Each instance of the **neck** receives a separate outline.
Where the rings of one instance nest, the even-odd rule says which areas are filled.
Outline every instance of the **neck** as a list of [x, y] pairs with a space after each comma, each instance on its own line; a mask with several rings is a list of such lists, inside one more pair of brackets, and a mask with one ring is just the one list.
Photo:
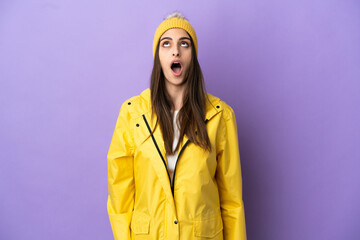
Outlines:
[[167, 83], [166, 87], [168, 94], [169, 94], [174, 107], [173, 111], [174, 110], [180, 110], [183, 104], [183, 97], [186, 85], [184, 84], [179, 86], [168, 84]]

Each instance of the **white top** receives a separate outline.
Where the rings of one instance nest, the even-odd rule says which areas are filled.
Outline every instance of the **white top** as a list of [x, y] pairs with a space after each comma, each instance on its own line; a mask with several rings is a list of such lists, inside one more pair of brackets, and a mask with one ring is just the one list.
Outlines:
[[[168, 171], [170, 176], [171, 182], [172, 184], [173, 179], [173, 175], [175, 167], [177, 160], [178, 151], [174, 153], [176, 154], [171, 155], [167, 155], [167, 159]], [[179, 131], [178, 125], [176, 124], [177, 116], [179, 110], [175, 110], [174, 113], [173, 121], [174, 131], [173, 150], [175, 150], [177, 144], [178, 144], [180, 132]]]

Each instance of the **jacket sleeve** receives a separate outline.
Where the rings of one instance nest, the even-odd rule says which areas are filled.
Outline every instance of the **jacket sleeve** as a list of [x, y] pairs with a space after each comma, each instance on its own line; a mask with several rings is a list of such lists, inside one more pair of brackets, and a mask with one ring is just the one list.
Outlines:
[[130, 105], [124, 103], [122, 106], [117, 121], [110, 145], [107, 157], [108, 169], [108, 194], [107, 209], [111, 225], [115, 240], [131, 240], [130, 225], [134, 204], [134, 192], [135, 190], [133, 172], [133, 154], [134, 150], [131, 119], [129, 112]]
[[223, 106], [224, 107], [219, 134], [219, 146], [217, 150], [217, 162], [216, 179], [218, 187], [220, 199], [220, 205], [224, 228], [224, 240], [246, 240], [246, 235], [245, 216], [242, 195], [242, 181], [239, 150], [238, 145], [238, 141], [236, 120], [234, 112], [231, 107], [224, 103]]

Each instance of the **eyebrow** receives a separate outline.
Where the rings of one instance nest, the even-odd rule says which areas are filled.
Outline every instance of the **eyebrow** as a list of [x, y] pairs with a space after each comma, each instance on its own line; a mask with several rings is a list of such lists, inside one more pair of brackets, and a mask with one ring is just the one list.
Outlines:
[[[172, 40], [173, 40], [173, 39], [169, 37], [165, 37], [161, 39], [160, 42], [163, 40], [167, 39]], [[190, 38], [188, 37], [182, 37], [178, 39], [181, 40], [185, 39], [190, 40]]]

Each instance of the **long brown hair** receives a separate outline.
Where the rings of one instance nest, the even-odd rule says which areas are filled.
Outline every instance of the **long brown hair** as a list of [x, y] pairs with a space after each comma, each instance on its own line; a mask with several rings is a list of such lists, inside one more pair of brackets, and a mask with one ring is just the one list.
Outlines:
[[150, 88], [151, 92], [152, 116], [156, 113], [157, 119], [157, 123], [159, 123], [162, 133], [166, 151], [167, 154], [174, 154], [178, 149], [184, 135], [186, 134], [190, 141], [199, 146], [205, 150], [211, 150], [211, 144], [207, 132], [206, 126], [204, 121], [205, 117], [206, 102], [208, 100], [205, 88], [203, 75], [196, 54], [192, 38], [189, 35], [191, 42], [192, 54], [190, 66], [188, 71], [184, 77], [184, 82], [186, 82], [186, 87], [183, 98], [183, 105], [178, 114], [180, 134], [178, 143], [174, 151], [172, 148], [174, 136], [173, 122], [173, 118], [171, 111], [173, 104], [165, 86], [165, 77], [161, 67], [159, 56], [159, 42], [158, 44], [155, 53], [154, 63], [152, 71]]

